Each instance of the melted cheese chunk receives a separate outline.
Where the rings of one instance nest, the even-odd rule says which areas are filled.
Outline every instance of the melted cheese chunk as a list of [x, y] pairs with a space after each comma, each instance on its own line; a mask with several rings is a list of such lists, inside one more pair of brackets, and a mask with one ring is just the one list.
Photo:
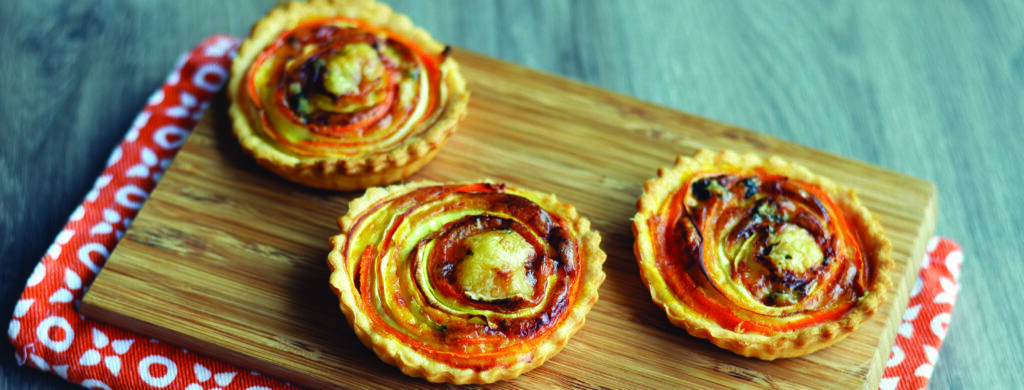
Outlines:
[[792, 225], [785, 225], [780, 232], [769, 239], [770, 244], [774, 246], [768, 257], [779, 269], [786, 270], [796, 274], [800, 274], [821, 263], [823, 259], [823, 253], [812, 236], [805, 229]]
[[469, 250], [466, 257], [458, 266], [458, 280], [466, 295], [473, 299], [489, 301], [519, 297], [525, 299], [532, 296], [536, 281], [525, 273], [526, 264], [535, 254], [532, 246], [523, 238], [514, 232], [505, 230], [503, 231], [492, 231], [470, 237], [466, 240]]
[[325, 89], [338, 96], [347, 95], [354, 95], [360, 93], [360, 86], [365, 80], [377, 80], [383, 76], [384, 68], [376, 51], [367, 44], [361, 43], [345, 47], [344, 51], [339, 55], [332, 56], [328, 58], [325, 65], [324, 84]]

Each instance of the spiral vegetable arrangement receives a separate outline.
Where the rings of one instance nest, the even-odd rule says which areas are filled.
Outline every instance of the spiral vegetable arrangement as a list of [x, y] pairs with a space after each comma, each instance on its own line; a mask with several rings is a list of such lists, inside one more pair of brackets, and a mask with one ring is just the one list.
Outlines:
[[332, 189], [349, 190], [388, 183], [409, 176], [432, 158], [455, 130], [455, 125], [464, 117], [469, 96], [454, 60], [448, 57], [449, 50], [385, 5], [367, 0], [314, 0], [290, 3], [271, 12], [254, 27], [252, 35], [242, 45], [233, 66], [229, 90], [234, 104], [231, 110], [235, 130], [245, 150], [254, 156], [260, 164], [285, 177], [303, 184]]
[[439, 64], [444, 61], [445, 52], [429, 54], [418, 46], [399, 35], [359, 20], [341, 17], [307, 22], [285, 32], [259, 55], [247, 76], [247, 89], [255, 104], [268, 135], [292, 150], [305, 154], [352, 155], [371, 148], [384, 149], [395, 145], [411, 135], [418, 124], [432, 120], [442, 95]]
[[718, 345], [744, 355], [768, 359], [803, 355], [842, 339], [880, 305], [888, 285], [888, 271], [894, 265], [890, 257], [891, 246], [877, 223], [849, 191], [844, 191], [826, 179], [816, 177], [804, 168], [776, 159], [765, 162], [752, 155], [740, 156], [730, 152], [715, 154], [704, 150], [691, 159], [680, 158], [674, 168], [661, 171], [657, 179], [647, 182], [634, 223], [638, 262], [654, 299], [667, 310], [672, 321], [697, 336], [708, 338]]
[[571, 206], [558, 202], [553, 196], [493, 183], [442, 184], [422, 182], [368, 190], [365, 196], [352, 202], [348, 214], [340, 220], [343, 235], [334, 236], [329, 261], [333, 271], [331, 283], [340, 299], [341, 307], [360, 339], [386, 361], [399, 366], [406, 374], [455, 383], [487, 383], [510, 378], [537, 366], [556, 353], [583, 324], [585, 315], [597, 299], [597, 289], [605, 277], [601, 268], [606, 255], [599, 249], [600, 237]]

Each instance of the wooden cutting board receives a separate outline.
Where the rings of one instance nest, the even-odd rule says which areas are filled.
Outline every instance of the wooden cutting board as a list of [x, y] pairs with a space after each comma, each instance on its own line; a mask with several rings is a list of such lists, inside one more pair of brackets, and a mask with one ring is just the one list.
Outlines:
[[[558, 356], [520, 378], [493, 385], [499, 388], [605, 387], [609, 388], [780, 387], [876, 389], [935, 220], [937, 199], [934, 185], [921, 180], [472, 53], [460, 51], [456, 54], [473, 93], [468, 116], [437, 159], [410, 179], [461, 180], [488, 178], [551, 193], [574, 205], [603, 234], [607, 279], [587, 322]], [[435, 386], [421, 379], [407, 377], [363, 346], [349, 328], [328, 285], [328, 237], [338, 232], [335, 220], [347, 211], [347, 202], [362, 193], [333, 193], [294, 185], [255, 165], [232, 137], [224, 98], [212, 107], [182, 149], [87, 293], [80, 309], [88, 316], [310, 388], [379, 387], [419, 388]], [[894, 245], [895, 285], [880, 312], [842, 343], [805, 357], [768, 362], [736, 356], [671, 325], [642, 284], [633, 252], [630, 222], [644, 180], [655, 175], [657, 167], [670, 165], [677, 154], [692, 154], [697, 147], [780, 154], [858, 190], [864, 203], [879, 217]]]

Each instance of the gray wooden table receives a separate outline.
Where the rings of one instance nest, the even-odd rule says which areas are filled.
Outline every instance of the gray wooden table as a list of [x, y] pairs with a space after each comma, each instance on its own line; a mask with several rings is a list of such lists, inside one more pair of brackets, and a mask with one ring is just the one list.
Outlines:
[[[930, 180], [939, 186], [940, 208], [936, 233], [957, 240], [965, 249], [960, 295], [931, 384], [932, 388], [1024, 388], [1024, 308], [1022, 248], [1024, 137], [1024, 2], [946, 1], [566, 1], [395, 1], [390, 2], [443, 42], [658, 103]], [[220, 32], [242, 35], [275, 1], [4, 0], [0, 5], [0, 324], [6, 324], [29, 273], [89, 188], [147, 96], [159, 85], [179, 55], [207, 35]], [[0, 342], [0, 388], [72, 388], [56, 376], [16, 366], [11, 345]]]

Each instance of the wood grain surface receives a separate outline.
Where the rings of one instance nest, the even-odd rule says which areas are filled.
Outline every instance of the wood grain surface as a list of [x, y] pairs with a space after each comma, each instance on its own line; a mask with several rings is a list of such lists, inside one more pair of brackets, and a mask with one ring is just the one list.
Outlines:
[[[1024, 193], [1024, 138], [1024, 2], [1014, 0], [909, 2], [905, 1], [724, 1], [654, 0], [616, 1], [530, 0], [386, 0], [443, 42], [766, 134], [936, 182], [941, 199], [935, 233], [955, 239], [966, 249], [960, 295], [929, 388], [1024, 388], [1024, 331], [1024, 311], [1006, 309], [1024, 306], [1019, 287], [1024, 277], [1024, 240], [1019, 240], [1024, 211], [1019, 194]], [[161, 84], [179, 55], [213, 32], [241, 35], [278, 0], [94, 0], [0, 1], [0, 227], [0, 329], [10, 314], [31, 271], [89, 189], [147, 97]], [[80, 388], [49, 373], [17, 366], [10, 343], [0, 343], [0, 388], [27, 389]]]
[[[831, 387], [876, 389], [926, 242], [934, 226], [936, 195], [931, 183], [845, 159], [468, 52], [455, 51], [473, 95], [465, 122], [436, 160], [412, 178], [454, 182], [485, 178], [551, 193], [577, 207], [603, 235], [608, 279], [584, 329], [550, 362], [519, 379], [498, 385], [507, 388], [598, 387], [646, 388], [767, 385], [788, 388], [819, 388]], [[348, 200], [362, 193], [334, 193], [307, 189], [283, 180], [255, 165], [239, 150], [222, 105], [213, 107], [177, 157], [88, 292], [80, 308], [84, 315], [299, 384], [317, 388], [385, 386], [423, 387], [427, 382], [402, 376], [398, 369], [382, 363], [353, 336], [327, 283], [327, 238], [339, 231], [335, 220], [346, 212]], [[806, 357], [769, 362], [739, 357], [688, 335], [670, 324], [639, 279], [629, 222], [644, 181], [680, 154], [691, 154], [698, 147], [784, 155], [856, 189], [883, 224], [894, 245], [895, 287], [880, 313], [841, 344]]]

